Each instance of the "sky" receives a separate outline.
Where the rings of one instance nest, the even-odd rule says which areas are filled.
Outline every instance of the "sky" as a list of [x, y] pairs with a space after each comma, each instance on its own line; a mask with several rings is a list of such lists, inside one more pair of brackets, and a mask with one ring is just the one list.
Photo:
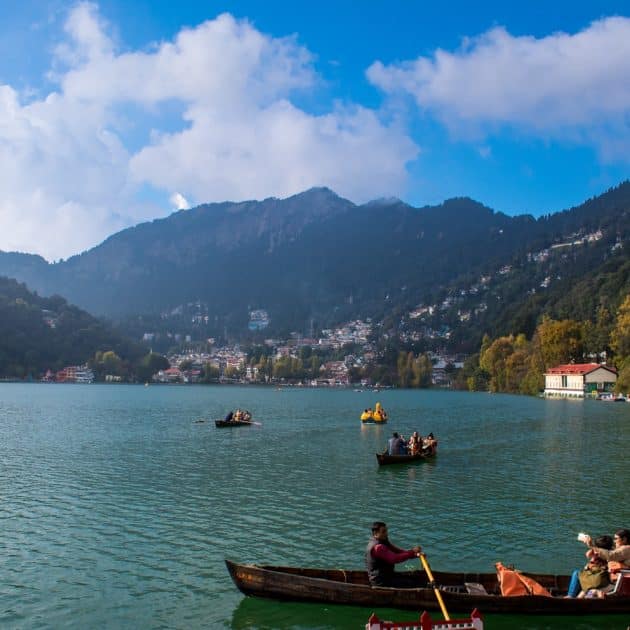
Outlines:
[[277, 1], [105, 0], [98, 2], [25, 0], [0, 2], [0, 250], [36, 253], [53, 262], [93, 247], [121, 229], [208, 202], [287, 197], [315, 186], [325, 186], [356, 203], [395, 196], [414, 206], [434, 205], [452, 197], [469, 196], [499, 212], [539, 216], [572, 207], [630, 178], [630, 2], [458, 2], [321, 0], [309, 3]]

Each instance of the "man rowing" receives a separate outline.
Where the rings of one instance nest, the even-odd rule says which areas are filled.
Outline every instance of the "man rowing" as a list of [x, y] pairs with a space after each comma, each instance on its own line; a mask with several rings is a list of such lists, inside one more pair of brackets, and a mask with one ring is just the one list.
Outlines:
[[372, 586], [403, 587], [414, 587], [407, 576], [395, 573], [395, 565], [418, 556], [421, 552], [421, 547], [415, 546], [408, 550], [404, 550], [394, 545], [389, 541], [387, 525], [383, 522], [377, 521], [372, 524], [372, 536], [366, 548], [366, 567], [369, 581]]

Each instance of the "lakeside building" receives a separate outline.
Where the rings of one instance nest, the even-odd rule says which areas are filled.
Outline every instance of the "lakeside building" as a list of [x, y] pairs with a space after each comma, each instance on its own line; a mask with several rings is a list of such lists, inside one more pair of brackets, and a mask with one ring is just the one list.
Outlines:
[[86, 365], [79, 366], [67, 366], [55, 374], [55, 382], [86, 383], [90, 383], [94, 382], [94, 372]]
[[583, 397], [603, 392], [612, 392], [617, 380], [617, 373], [615, 369], [608, 366], [595, 363], [571, 364], [561, 365], [551, 368], [544, 374], [545, 380], [544, 396], [552, 397]]

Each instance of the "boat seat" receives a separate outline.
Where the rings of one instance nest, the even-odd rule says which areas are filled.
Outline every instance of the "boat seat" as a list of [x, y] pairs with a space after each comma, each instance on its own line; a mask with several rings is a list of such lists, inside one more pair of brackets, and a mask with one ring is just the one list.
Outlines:
[[626, 596], [630, 596], [630, 570], [624, 570], [621, 570], [618, 577], [613, 590], [609, 595]]
[[464, 592], [464, 588], [460, 585], [440, 585], [440, 590], [442, 590], [446, 592], [455, 593], [460, 593]]
[[479, 595], [488, 595], [486, 588], [481, 583], [469, 582], [465, 582], [464, 584], [468, 594]]

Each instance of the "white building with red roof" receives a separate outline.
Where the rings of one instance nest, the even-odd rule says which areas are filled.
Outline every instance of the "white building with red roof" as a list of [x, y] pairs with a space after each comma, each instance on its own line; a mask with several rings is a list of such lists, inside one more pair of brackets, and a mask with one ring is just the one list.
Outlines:
[[565, 397], [582, 397], [600, 392], [613, 391], [617, 378], [617, 373], [615, 369], [605, 365], [594, 363], [586, 364], [571, 364], [561, 365], [551, 368], [544, 374], [545, 380], [544, 396]]

